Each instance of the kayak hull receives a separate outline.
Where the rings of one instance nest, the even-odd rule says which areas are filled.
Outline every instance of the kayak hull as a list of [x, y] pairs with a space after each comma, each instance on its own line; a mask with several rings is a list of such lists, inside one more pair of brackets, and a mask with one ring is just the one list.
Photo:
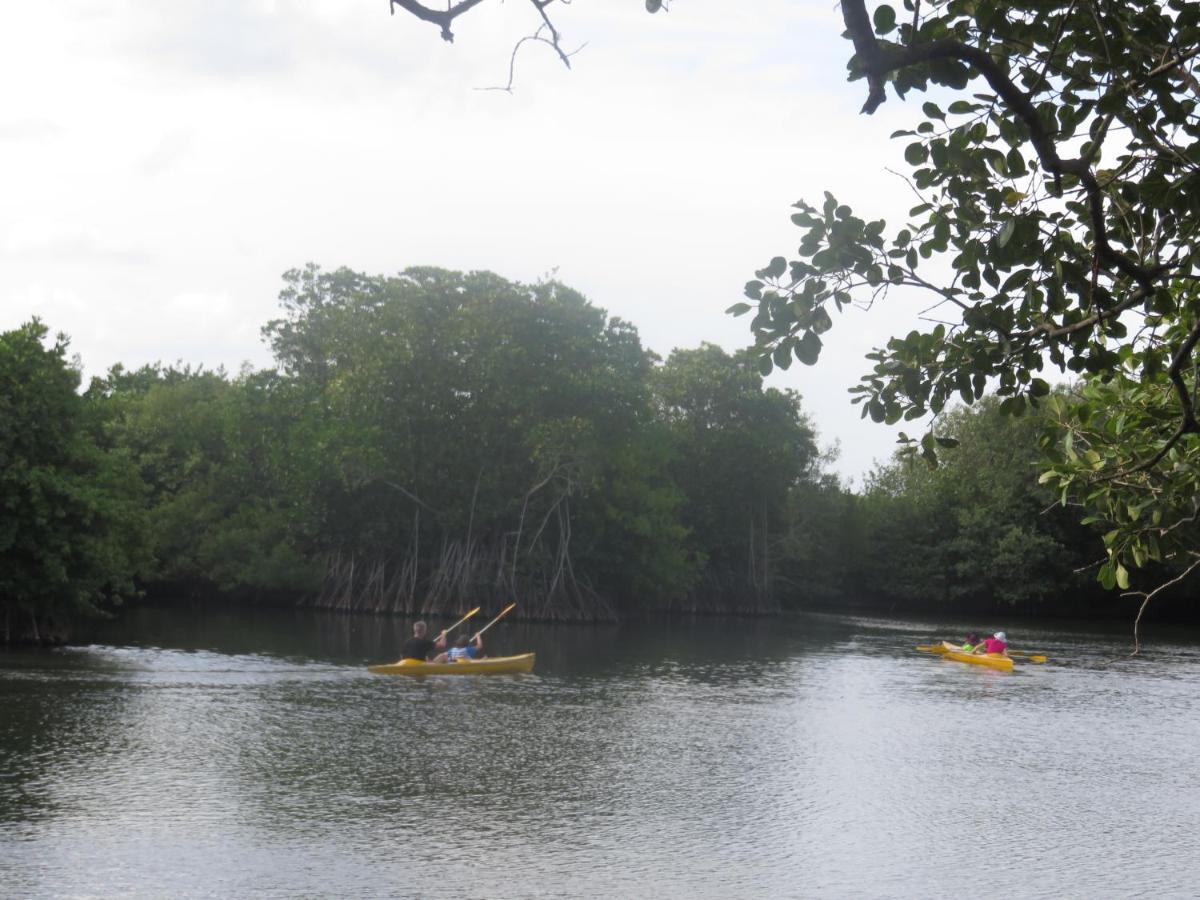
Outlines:
[[945, 658], [964, 663], [983, 666], [997, 670], [1006, 671], [1013, 671], [1013, 661], [1010, 657], [998, 654], [975, 654], [954, 650], [947, 649], [943, 654]]
[[535, 660], [534, 652], [520, 655], [501, 657], [489, 657], [484, 659], [439, 663], [402, 660], [396, 663], [369, 666], [368, 670], [375, 674], [398, 675], [472, 675], [495, 674], [515, 674], [532, 672]]

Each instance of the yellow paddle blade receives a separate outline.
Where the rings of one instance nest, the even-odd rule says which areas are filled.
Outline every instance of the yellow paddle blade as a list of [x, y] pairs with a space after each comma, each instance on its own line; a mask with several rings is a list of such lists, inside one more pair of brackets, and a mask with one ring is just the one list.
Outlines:
[[441, 631], [438, 636], [438, 640], [449, 634], [448, 633], [467, 621], [480, 611], [481, 607], [476, 607], [459, 620], [453, 625], [448, 628]]
[[475, 634], [476, 638], [483, 634], [514, 608], [517, 604], [515, 601], [503, 610], [492, 620]]

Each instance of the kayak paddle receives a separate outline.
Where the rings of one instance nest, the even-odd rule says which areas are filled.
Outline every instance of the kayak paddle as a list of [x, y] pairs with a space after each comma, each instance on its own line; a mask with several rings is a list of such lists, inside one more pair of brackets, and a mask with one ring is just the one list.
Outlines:
[[515, 607], [517, 604], [514, 602], [507, 607], [490, 622], [478, 631], [474, 637], [478, 637], [487, 630]]
[[1044, 655], [1031, 653], [1023, 651], [1008, 650], [1007, 653], [1012, 656], [1026, 658], [1031, 662], [1036, 663], [1043, 663], [1047, 662], [1047, 657]]
[[445, 637], [448, 633], [458, 627], [479, 612], [481, 607], [476, 607], [465, 615], [465, 616], [453, 625], [446, 629], [445, 629], [439, 634], [438, 639]]

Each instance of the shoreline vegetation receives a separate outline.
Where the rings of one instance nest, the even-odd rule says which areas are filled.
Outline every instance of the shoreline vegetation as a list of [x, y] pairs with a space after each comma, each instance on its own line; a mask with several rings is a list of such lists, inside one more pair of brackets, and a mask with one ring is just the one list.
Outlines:
[[4, 643], [67, 641], [74, 617], [107, 614], [125, 601], [241, 602], [430, 617], [519, 600], [521, 617], [537, 621], [612, 622], [651, 613], [773, 615], [799, 609], [1130, 615], [1130, 604], [1094, 580], [1099, 534], [1038, 481], [1038, 443], [1047, 425], [1035, 415], [1005, 417], [989, 399], [945, 413], [943, 433], [955, 443], [936, 468], [898, 454], [851, 490], [829, 471], [835, 451], [823, 449], [798, 393], [765, 386], [756, 355], [705, 344], [660, 358], [642, 346], [635, 325], [613, 318], [558, 281], [522, 285], [488, 273], [415, 268], [388, 277], [311, 266], [285, 274], [281, 315], [262, 330], [276, 357], [276, 368], [236, 374], [185, 366], [113, 367], [84, 389], [65, 334], [52, 339], [38, 320], [0, 335], [0, 631]]

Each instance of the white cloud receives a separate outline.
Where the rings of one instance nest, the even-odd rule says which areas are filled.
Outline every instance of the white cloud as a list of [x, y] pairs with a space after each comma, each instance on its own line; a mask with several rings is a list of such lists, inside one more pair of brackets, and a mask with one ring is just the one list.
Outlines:
[[[275, 314], [280, 272], [308, 261], [385, 273], [421, 263], [493, 271], [528, 281], [557, 266], [559, 277], [640, 329], [646, 344], [661, 353], [707, 340], [733, 348], [750, 342], [746, 322], [723, 315], [754, 270], [798, 243], [789, 204], [828, 188], [863, 214], [898, 216], [910, 205], [907, 188], [883, 168], [900, 154], [886, 142], [904, 110], [891, 102], [872, 118], [857, 116], [865, 88], [843, 82], [847, 55], [836, 5], [771, 0], [731, 9], [717, 0], [688, 0], [653, 18], [638, 5], [579, 0], [558, 13], [568, 46], [589, 42], [569, 72], [538, 46], [521, 50], [514, 96], [476, 90], [505, 81], [513, 42], [533, 28], [525, 5], [488, 2], [458, 20], [454, 45], [441, 41], [435, 27], [385, 8], [330, 0], [230, 0], [191, 6], [136, 0], [82, 0], [77, 4], [6, 4], [0, 12], [0, 79], [21, 84], [0, 127], [5, 203], [0, 209], [0, 328], [39, 314], [54, 328], [70, 332], [89, 372], [162, 359], [238, 367], [242, 360], [267, 361], [258, 329]], [[866, 367], [861, 354], [910, 325], [915, 309], [897, 299], [881, 310], [838, 320], [818, 368], [793, 369], [773, 382], [799, 388], [824, 437], [843, 441], [843, 472], [858, 473], [891, 448], [888, 431], [860, 423], [844, 392]]]
[[44, 141], [58, 136], [62, 130], [56, 123], [48, 119], [39, 117], [29, 117], [8, 121], [0, 121], [0, 142], [13, 141]]
[[38, 261], [59, 264], [100, 263], [136, 264], [149, 262], [149, 256], [145, 252], [111, 243], [94, 228], [65, 227], [43, 219], [35, 219], [17, 223], [9, 229], [0, 245], [0, 258]]
[[190, 152], [195, 142], [194, 134], [190, 130], [182, 129], [174, 129], [163, 135], [152, 149], [141, 158], [138, 167], [142, 173], [150, 175], [160, 174], [172, 168]]

